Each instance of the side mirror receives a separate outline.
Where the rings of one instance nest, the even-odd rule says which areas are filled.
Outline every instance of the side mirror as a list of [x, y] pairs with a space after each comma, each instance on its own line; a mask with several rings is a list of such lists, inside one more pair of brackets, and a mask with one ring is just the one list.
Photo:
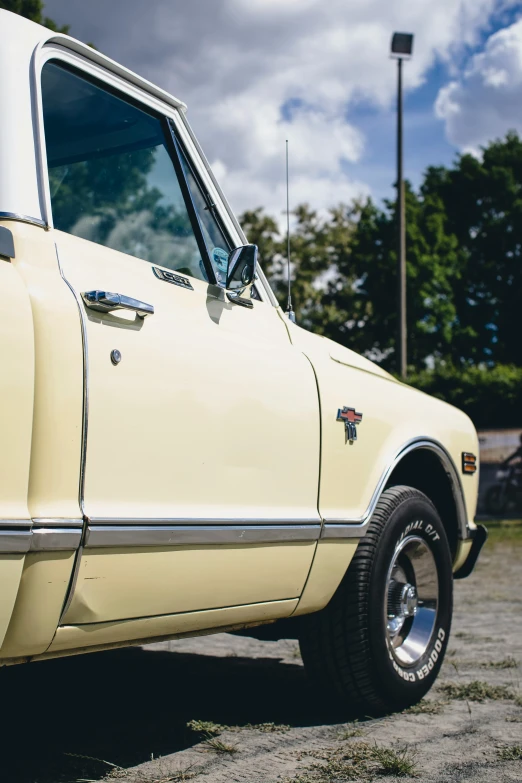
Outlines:
[[226, 290], [238, 296], [250, 285], [254, 282], [256, 274], [257, 265], [258, 249], [257, 245], [249, 244], [234, 249], [229, 253], [228, 261], [226, 283]]

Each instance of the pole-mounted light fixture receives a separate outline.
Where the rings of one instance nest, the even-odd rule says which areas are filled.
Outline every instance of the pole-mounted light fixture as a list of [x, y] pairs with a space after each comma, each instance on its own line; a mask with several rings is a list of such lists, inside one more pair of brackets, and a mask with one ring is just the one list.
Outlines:
[[403, 173], [403, 108], [402, 85], [402, 61], [412, 56], [414, 34], [395, 32], [392, 37], [391, 46], [391, 56], [397, 59], [398, 71], [397, 116], [397, 208], [398, 240], [397, 272], [398, 286], [397, 300], [398, 310], [397, 349], [398, 364], [397, 368], [401, 377], [406, 379], [407, 369], [407, 331], [406, 308], [406, 256], [405, 223], [404, 188]]
[[413, 46], [413, 41], [414, 37], [413, 34], [395, 32], [392, 37], [391, 50], [392, 55], [404, 58], [412, 56]]

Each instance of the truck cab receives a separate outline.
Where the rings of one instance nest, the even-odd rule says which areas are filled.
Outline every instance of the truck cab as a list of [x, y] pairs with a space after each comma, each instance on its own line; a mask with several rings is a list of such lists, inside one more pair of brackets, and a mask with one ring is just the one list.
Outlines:
[[[452, 573], [461, 577], [471, 571], [486, 533], [473, 523], [477, 493], [477, 435], [465, 414], [406, 386], [349, 349], [301, 329], [285, 317], [191, 129], [184, 103], [88, 46], [2, 10], [3, 45], [0, 51], [0, 278], [4, 297], [0, 323], [2, 453], [0, 457], [0, 665], [210, 631], [235, 630], [294, 620], [311, 672], [322, 669], [313, 647], [337, 601], [358, 605], [363, 562], [383, 559], [365, 596], [376, 590], [372, 605], [383, 624], [375, 639], [398, 682], [390, 692], [376, 678], [366, 702], [393, 707], [420, 698], [440, 666], [449, 631]], [[360, 629], [346, 630], [346, 651], [363, 642]], [[238, 258], [251, 260], [236, 275]]]

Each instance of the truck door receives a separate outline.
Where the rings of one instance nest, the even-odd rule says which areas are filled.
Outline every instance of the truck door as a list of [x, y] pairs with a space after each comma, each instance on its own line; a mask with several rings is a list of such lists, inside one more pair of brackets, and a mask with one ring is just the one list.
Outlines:
[[87, 391], [83, 508], [88, 523], [76, 586], [63, 622], [73, 625], [298, 598], [306, 580], [318, 535], [319, 410], [315, 380], [309, 361], [292, 345], [275, 307], [258, 300], [251, 309], [230, 303], [218, 282], [231, 244], [213, 204], [205, 204], [206, 195], [195, 169], [161, 113], [54, 59], [43, 67], [42, 86], [46, 149], [55, 236], [60, 267], [79, 304], [83, 320]]

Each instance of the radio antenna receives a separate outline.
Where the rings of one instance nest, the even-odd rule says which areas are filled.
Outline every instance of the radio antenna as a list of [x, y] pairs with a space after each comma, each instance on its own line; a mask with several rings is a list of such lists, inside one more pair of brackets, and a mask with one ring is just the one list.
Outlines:
[[289, 197], [289, 144], [287, 138], [286, 143], [286, 204], [287, 226], [287, 263], [288, 285], [288, 293], [286, 314], [289, 320], [295, 323], [296, 321], [295, 313], [292, 308], [291, 287], [291, 271], [290, 248], [290, 220]]

